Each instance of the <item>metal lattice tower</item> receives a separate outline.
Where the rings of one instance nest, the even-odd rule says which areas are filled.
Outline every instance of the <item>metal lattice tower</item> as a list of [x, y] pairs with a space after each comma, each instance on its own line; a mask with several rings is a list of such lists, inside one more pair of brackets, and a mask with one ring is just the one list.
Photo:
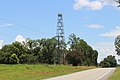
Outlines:
[[57, 27], [57, 35], [56, 33], [57, 37], [56, 35], [57, 41], [57, 51], [55, 60], [55, 64], [60, 64], [61, 62], [61, 58], [64, 54], [62, 51], [64, 47], [63, 42], [64, 44], [64, 31], [63, 18], [62, 14], [58, 14], [58, 18]]

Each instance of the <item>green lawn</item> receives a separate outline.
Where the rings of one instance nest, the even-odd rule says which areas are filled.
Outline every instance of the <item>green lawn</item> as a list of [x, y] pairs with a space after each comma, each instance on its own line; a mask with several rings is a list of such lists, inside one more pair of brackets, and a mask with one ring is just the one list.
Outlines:
[[35, 65], [30, 65], [26, 64], [22, 65], [23, 64], [13, 65], [8, 65], [0, 64], [0, 80], [38, 80], [42, 79], [56, 76], [61, 75], [67, 74], [79, 71], [84, 70], [95, 68], [96, 67], [90, 67], [80, 66], [82, 67], [78, 66], [76, 67], [70, 66], [60, 65], [54, 66], [56, 65], [39, 65], [41, 64]]
[[118, 67], [114, 73], [113, 72], [112, 76], [109, 76], [111, 77], [107, 80], [120, 80], [120, 67]]

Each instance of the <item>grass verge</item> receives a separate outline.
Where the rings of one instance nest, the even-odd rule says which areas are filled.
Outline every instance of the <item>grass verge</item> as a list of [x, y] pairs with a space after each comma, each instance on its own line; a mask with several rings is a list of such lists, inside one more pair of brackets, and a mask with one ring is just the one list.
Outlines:
[[108, 80], [120, 80], [120, 67], [118, 67], [115, 71], [109, 78]]
[[60, 65], [54, 66], [56, 65], [39, 65], [41, 64], [31, 65], [26, 64], [22, 65], [24, 64], [10, 65], [0, 64], [0, 80], [41, 80], [41, 79], [53, 77], [62, 75], [66, 74], [70, 74], [71, 73], [80, 71], [90, 69], [95, 68], [94, 66], [90, 67], [86, 66], [78, 66], [76, 67], [72, 66]]

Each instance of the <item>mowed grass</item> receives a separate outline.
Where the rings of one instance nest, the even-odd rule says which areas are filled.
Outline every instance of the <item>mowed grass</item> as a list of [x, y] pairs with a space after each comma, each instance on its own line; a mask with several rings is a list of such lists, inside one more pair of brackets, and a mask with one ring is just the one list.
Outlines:
[[57, 66], [53, 65], [43, 65], [39, 64], [33, 65], [24, 64], [10, 65], [0, 64], [0, 80], [39, 80], [52, 77], [58, 76], [66, 74], [68, 74], [79, 71], [90, 69], [95, 68], [95, 67], [80, 66], [74, 67], [74, 66], [58, 65]]
[[118, 67], [112, 75], [113, 76], [109, 76], [111, 77], [107, 80], [120, 80], [120, 67]]

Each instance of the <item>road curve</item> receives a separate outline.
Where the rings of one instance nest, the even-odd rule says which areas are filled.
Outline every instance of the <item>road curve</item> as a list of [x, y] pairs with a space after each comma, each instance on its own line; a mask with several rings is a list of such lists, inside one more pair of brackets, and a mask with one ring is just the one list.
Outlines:
[[105, 80], [114, 72], [116, 68], [95, 68], [97, 69], [93, 69], [79, 72], [70, 74], [57, 77], [46, 79], [43, 80]]

